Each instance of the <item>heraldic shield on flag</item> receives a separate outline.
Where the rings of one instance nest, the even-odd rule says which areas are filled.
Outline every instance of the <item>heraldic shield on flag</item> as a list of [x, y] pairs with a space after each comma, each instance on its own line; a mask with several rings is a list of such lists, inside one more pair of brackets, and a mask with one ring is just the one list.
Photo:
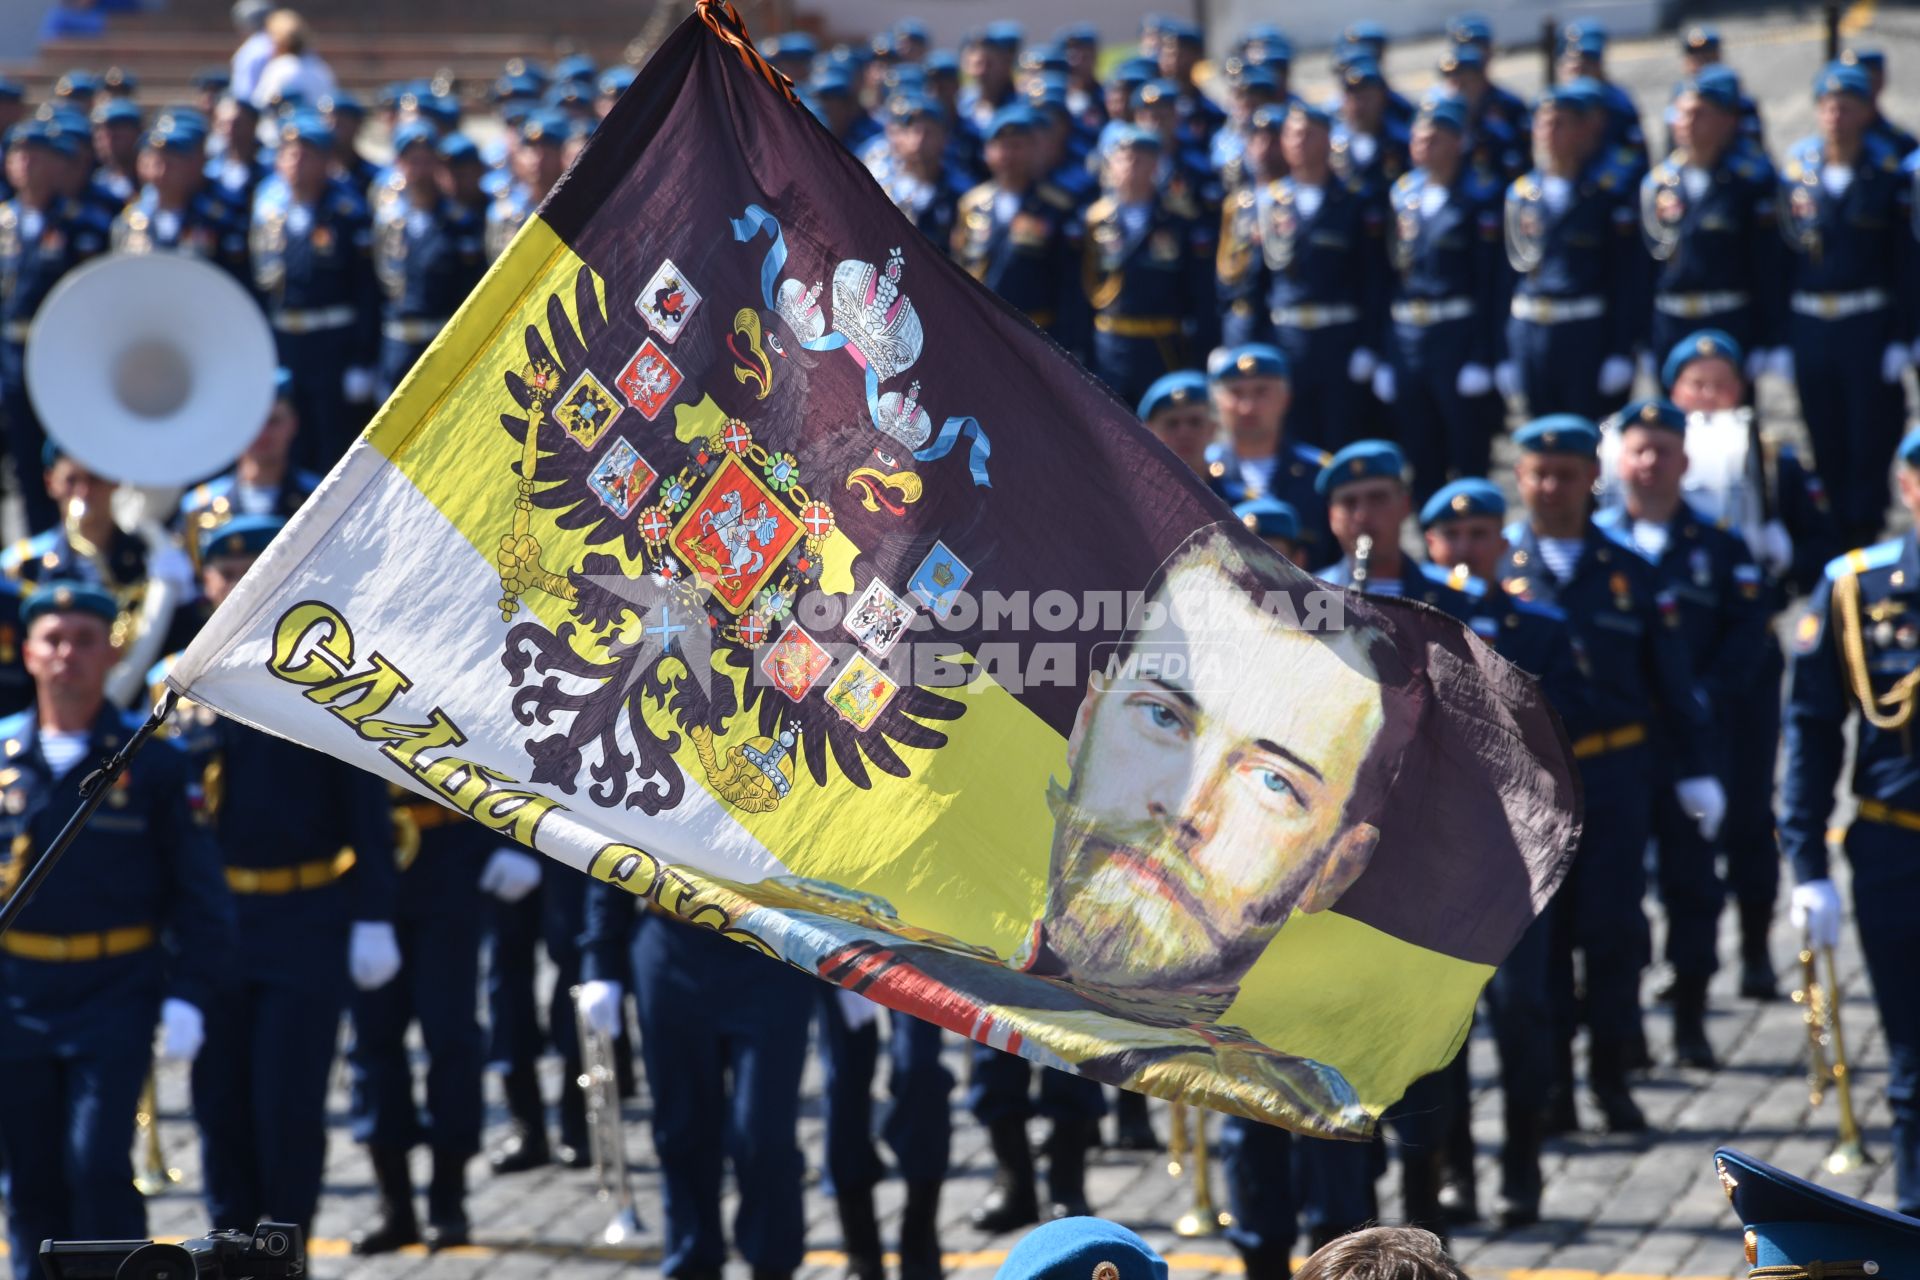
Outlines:
[[1362, 1137], [1411, 1081], [1447, 1063], [1467, 1035], [1477, 993], [1564, 876], [1579, 829], [1579, 790], [1562, 729], [1531, 681], [1450, 620], [1415, 603], [1353, 596], [1318, 582], [1269, 551], [1073, 361], [924, 240], [757, 55], [731, 7], [708, 0], [661, 47], [553, 192], [378, 417], [172, 671], [176, 691], [233, 717], [351, 761], [684, 920], [975, 1040], [1102, 1081], [1326, 1136]]

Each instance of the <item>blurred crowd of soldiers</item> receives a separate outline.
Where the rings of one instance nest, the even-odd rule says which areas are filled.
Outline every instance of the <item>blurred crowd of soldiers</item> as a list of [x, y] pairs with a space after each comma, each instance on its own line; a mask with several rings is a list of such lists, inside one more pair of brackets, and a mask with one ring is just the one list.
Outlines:
[[[1416, 104], [1387, 83], [1384, 28], [1356, 22], [1334, 52], [1335, 97], [1296, 97], [1287, 36], [1263, 25], [1208, 64], [1197, 26], [1156, 17], [1102, 82], [1092, 29], [1032, 42], [1017, 24], [993, 23], [948, 54], [911, 20], [856, 46], [777, 36], [760, 50], [917, 228], [1106, 383], [1251, 529], [1327, 580], [1448, 610], [1541, 680], [1562, 716], [1585, 783], [1587, 825], [1572, 877], [1487, 990], [1504, 1100], [1497, 1224], [1538, 1220], [1541, 1143], [1581, 1127], [1579, 1043], [1591, 1122], [1618, 1133], [1646, 1127], [1630, 1086], [1652, 1066], [1641, 983], [1655, 959], [1646, 896], [1664, 907], [1664, 1003], [1675, 1064], [1713, 1069], [1707, 995], [1731, 898], [1743, 999], [1779, 998], [1770, 944], [1784, 853], [1793, 926], [1831, 944], [1843, 912], [1826, 864], [1846, 720], [1859, 708], [1851, 855], [1857, 919], [1889, 1046], [1900, 1208], [1920, 1210], [1920, 929], [1920, 782], [1907, 729], [1920, 668], [1920, 543], [1883, 537], [1891, 466], [1901, 506], [1920, 512], [1920, 436], [1903, 436], [1916, 339], [1914, 139], [1878, 111], [1885, 59], [1854, 49], [1815, 77], [1819, 132], [1769, 158], [1759, 113], [1708, 28], [1683, 33], [1676, 89], [1652, 123], [1606, 73], [1607, 32], [1588, 21], [1564, 29], [1557, 80], [1529, 104], [1497, 85], [1490, 25], [1470, 16], [1451, 23], [1434, 90]], [[760, 1278], [790, 1275], [804, 1256], [798, 1095], [812, 1028], [825, 1063], [826, 1169], [852, 1277], [883, 1276], [873, 1080], [885, 1055], [890, 1103], [880, 1128], [907, 1189], [897, 1248], [903, 1280], [937, 1278], [955, 1083], [937, 1029], [825, 987], [707, 932], [634, 913], [630, 899], [329, 760], [188, 706], [128, 774], [0, 949], [0, 1143], [15, 1280], [29, 1280], [40, 1239], [144, 1236], [127, 1139], [154, 1053], [189, 1059], [211, 1224], [311, 1223], [322, 1189], [327, 1081], [346, 1014], [354, 1136], [368, 1146], [380, 1199], [359, 1251], [467, 1242], [466, 1171], [483, 1147], [483, 1074], [498, 1074], [508, 1122], [486, 1155], [495, 1176], [589, 1161], [576, 1015], [644, 1067], [664, 1194], [665, 1274], [716, 1277], [728, 1253], [720, 1190], [729, 1166], [740, 1194], [731, 1244]], [[208, 72], [193, 103], [144, 106], [130, 71], [66, 74], [44, 104], [0, 80], [6, 187], [0, 209], [0, 421], [31, 535], [0, 562], [0, 836], [3, 891], [76, 808], [84, 764], [122, 745], [150, 677], [132, 633], [174, 653], [226, 595], [458, 307], [634, 77], [578, 58], [510, 64], [484, 95], [503, 130], [462, 131], [480, 96], [439, 80], [260, 103]], [[197, 254], [228, 271], [261, 302], [283, 365], [272, 414], [234, 469], [189, 491], [160, 538], [116, 526], [112, 483], [46, 442], [25, 387], [24, 348], [36, 311], [66, 272], [106, 252]], [[1464, 1056], [1393, 1109], [1377, 1144], [1323, 1142], [1232, 1119], [1219, 1136], [1235, 1242], [1253, 1277], [1285, 1276], [1296, 1239], [1317, 1244], [1372, 1221], [1393, 1151], [1409, 1219], [1441, 1232], [1478, 1218]], [[1145, 1103], [1098, 1086], [974, 1046], [964, 1103], [989, 1134], [997, 1178], [971, 1220], [987, 1233], [1085, 1211], [1088, 1150], [1160, 1145]], [[1810, 451], [1744, 431], [1747, 504], [1687, 481], [1699, 423], [1748, 423], [1760, 375], [1796, 386]], [[563, 1061], [552, 1132], [538, 1064], [549, 1049]], [[427, 1059], [422, 1107], [406, 1045], [417, 1023]], [[1495, 436], [1512, 429], [1512, 476], [1490, 476]], [[392, 151], [382, 164], [360, 150], [371, 117]], [[430, 1150], [422, 1216], [410, 1156]], [[142, 604], [161, 588], [179, 604], [160, 621]], [[1786, 647], [1773, 625], [1804, 595]]]

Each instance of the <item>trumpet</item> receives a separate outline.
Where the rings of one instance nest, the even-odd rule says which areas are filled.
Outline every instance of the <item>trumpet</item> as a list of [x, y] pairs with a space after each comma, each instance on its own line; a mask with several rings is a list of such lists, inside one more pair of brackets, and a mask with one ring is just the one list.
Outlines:
[[134, 1180], [136, 1189], [144, 1196], [162, 1195], [171, 1185], [181, 1182], [181, 1170], [167, 1166], [159, 1139], [157, 1104], [157, 1088], [154, 1076], [149, 1074], [138, 1100], [135, 1119], [135, 1133], [138, 1150], [137, 1172]]
[[1835, 1090], [1838, 1112], [1836, 1143], [1822, 1165], [1829, 1173], [1840, 1174], [1871, 1164], [1871, 1158], [1865, 1150], [1852, 1099], [1851, 1076], [1839, 1011], [1839, 985], [1833, 948], [1824, 947], [1825, 980], [1822, 984], [1818, 957], [1809, 938], [1799, 952], [1803, 983], [1791, 998], [1800, 1005], [1808, 1037], [1808, 1081], [1810, 1106], [1820, 1106], [1829, 1085]]
[[[1193, 1181], [1192, 1205], [1172, 1225], [1173, 1233], [1183, 1238], [1211, 1237], [1233, 1224], [1232, 1214], [1216, 1208], [1212, 1195], [1207, 1128], [1207, 1112], [1176, 1101], [1171, 1103], [1167, 1169], [1170, 1177], [1179, 1180], [1190, 1161]], [[1192, 1113], [1191, 1134], [1188, 1123], [1190, 1109]]]
[[643, 1230], [630, 1181], [621, 1111], [614, 1037], [595, 1028], [579, 1009], [580, 986], [574, 986], [569, 993], [574, 1004], [580, 1042], [582, 1068], [577, 1080], [585, 1098], [590, 1149], [598, 1184], [597, 1196], [615, 1206], [614, 1217], [599, 1235], [600, 1244], [621, 1246]]

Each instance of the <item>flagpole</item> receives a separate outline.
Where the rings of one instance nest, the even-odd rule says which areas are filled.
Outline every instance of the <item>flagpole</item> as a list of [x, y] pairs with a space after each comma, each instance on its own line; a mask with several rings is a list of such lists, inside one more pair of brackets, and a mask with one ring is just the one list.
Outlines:
[[169, 687], [164, 693], [148, 718], [121, 749], [82, 781], [80, 788], [82, 803], [48, 847], [41, 852], [9, 897], [0, 906], [0, 934], [4, 934], [24, 911], [31, 898], [78, 836], [133, 758], [165, 721], [173, 709], [179, 695]]

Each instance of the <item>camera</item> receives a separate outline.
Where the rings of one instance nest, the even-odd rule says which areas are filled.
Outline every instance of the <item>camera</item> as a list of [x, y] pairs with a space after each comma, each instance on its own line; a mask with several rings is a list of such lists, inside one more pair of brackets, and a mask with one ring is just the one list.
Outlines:
[[292, 1280], [305, 1274], [305, 1254], [303, 1229], [293, 1224], [262, 1222], [251, 1231], [221, 1230], [176, 1244], [149, 1241], [43, 1241], [39, 1260], [46, 1280]]

